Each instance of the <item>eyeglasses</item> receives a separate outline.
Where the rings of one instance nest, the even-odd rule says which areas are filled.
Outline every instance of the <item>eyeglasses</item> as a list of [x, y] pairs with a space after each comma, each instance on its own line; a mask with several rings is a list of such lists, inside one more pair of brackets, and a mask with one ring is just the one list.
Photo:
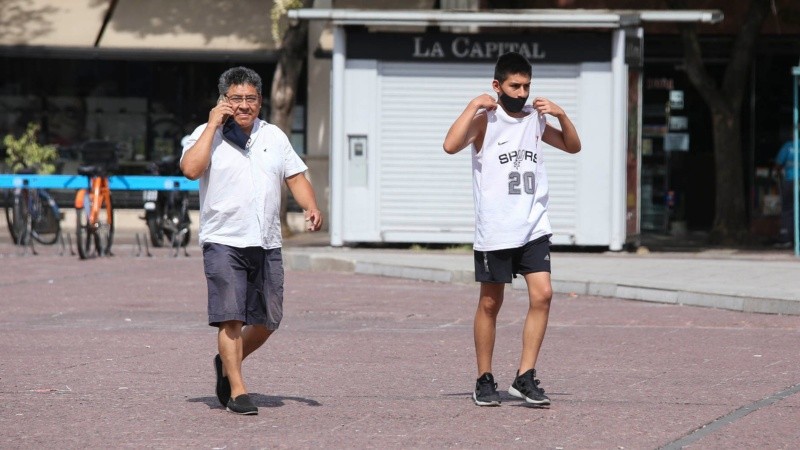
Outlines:
[[225, 95], [226, 99], [230, 102], [235, 105], [242, 104], [240, 103], [245, 102], [249, 105], [255, 105], [259, 100], [259, 96], [229, 96]]

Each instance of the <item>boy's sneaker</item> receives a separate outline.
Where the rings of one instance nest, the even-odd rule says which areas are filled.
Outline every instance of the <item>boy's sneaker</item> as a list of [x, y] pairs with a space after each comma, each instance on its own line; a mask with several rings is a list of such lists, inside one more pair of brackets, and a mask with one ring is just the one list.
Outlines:
[[231, 412], [243, 415], [258, 415], [258, 409], [252, 402], [247, 394], [242, 394], [235, 398], [229, 399], [227, 406], [227, 410]]
[[523, 399], [528, 403], [543, 406], [550, 405], [550, 400], [545, 394], [544, 390], [539, 387], [540, 381], [534, 377], [536, 374], [535, 369], [531, 369], [520, 375], [518, 374], [508, 391], [512, 396]]
[[228, 401], [230, 400], [231, 390], [230, 382], [227, 377], [223, 376], [222, 371], [223, 371], [223, 367], [220, 355], [218, 353], [214, 359], [214, 365], [216, 376], [216, 394], [222, 406], [227, 406]]
[[473, 394], [473, 399], [476, 405], [481, 406], [499, 406], [501, 402], [500, 397], [496, 389], [498, 384], [494, 382], [493, 374], [486, 372], [477, 379], [475, 391]]

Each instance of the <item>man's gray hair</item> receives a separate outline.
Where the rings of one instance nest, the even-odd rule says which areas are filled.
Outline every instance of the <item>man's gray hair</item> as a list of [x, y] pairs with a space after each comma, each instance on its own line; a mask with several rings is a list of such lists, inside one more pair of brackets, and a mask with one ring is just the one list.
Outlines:
[[262, 79], [255, 71], [246, 67], [241, 66], [228, 69], [220, 76], [218, 86], [220, 96], [226, 94], [228, 90], [231, 86], [248, 84], [255, 87], [260, 96], [262, 93]]

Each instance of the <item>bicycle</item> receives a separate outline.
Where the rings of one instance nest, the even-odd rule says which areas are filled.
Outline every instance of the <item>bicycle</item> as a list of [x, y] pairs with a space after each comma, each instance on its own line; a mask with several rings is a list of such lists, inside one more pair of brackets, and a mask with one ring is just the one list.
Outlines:
[[[162, 247], [165, 239], [170, 242], [172, 247], [186, 247], [191, 239], [190, 226], [191, 222], [189, 214], [189, 195], [184, 191], [168, 190], [170, 191], [143, 191], [143, 196], [145, 213], [144, 218], [146, 222], [153, 247]], [[177, 158], [173, 155], [164, 158], [159, 162], [149, 164], [148, 171], [153, 175], [182, 175]]]
[[[18, 187], [5, 192], [5, 211], [8, 228], [14, 244], [23, 246], [30, 244], [32, 239], [44, 245], [52, 245], [58, 241], [61, 232], [60, 223], [62, 216], [56, 203], [45, 189], [32, 189], [24, 187]], [[33, 170], [19, 171], [19, 174], [30, 174], [37, 173]]]
[[86, 259], [92, 256], [92, 249], [97, 256], [110, 256], [114, 233], [114, 214], [111, 193], [109, 186], [109, 175], [117, 167], [117, 158], [116, 147], [113, 143], [104, 141], [90, 141], [83, 144], [81, 149], [82, 159], [82, 165], [78, 167], [78, 174], [86, 176], [88, 180], [88, 188], [80, 189], [76, 194], [75, 200], [76, 218], [76, 233], [78, 252], [80, 259]]

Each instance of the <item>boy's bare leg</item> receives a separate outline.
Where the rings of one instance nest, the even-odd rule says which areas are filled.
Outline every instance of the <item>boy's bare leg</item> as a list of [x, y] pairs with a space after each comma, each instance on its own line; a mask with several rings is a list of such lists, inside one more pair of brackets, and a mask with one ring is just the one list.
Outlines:
[[528, 289], [529, 303], [529, 309], [525, 320], [522, 337], [522, 351], [519, 370], [520, 375], [535, 367], [539, 352], [544, 338], [549, 316], [549, 312], [552, 296], [551, 277], [549, 272], [537, 272], [524, 275]]
[[475, 316], [474, 323], [474, 337], [479, 377], [484, 373], [492, 371], [492, 359], [496, 333], [496, 319], [503, 302], [503, 298], [505, 285], [501, 283], [481, 283], [479, 302]]

